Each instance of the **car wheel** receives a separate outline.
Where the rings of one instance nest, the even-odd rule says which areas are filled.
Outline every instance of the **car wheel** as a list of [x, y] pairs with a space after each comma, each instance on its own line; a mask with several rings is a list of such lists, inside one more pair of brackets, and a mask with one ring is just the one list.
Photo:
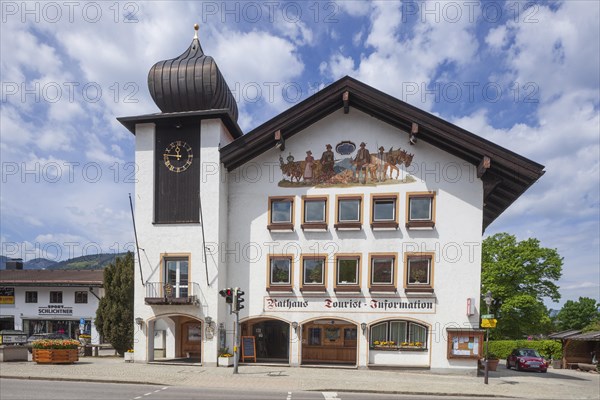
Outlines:
[[515, 368], [518, 372], [519, 371], [521, 370], [518, 359], [515, 364]]
[[545, 369], [540, 371], [543, 373], [546, 373], [547, 371], [547, 369]]

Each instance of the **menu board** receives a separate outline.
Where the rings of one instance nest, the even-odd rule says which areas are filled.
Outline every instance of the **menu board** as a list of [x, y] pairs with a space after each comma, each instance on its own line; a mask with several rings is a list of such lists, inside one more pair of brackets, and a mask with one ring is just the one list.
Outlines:
[[478, 359], [482, 357], [483, 349], [483, 331], [448, 331], [448, 358], [465, 358]]
[[244, 361], [248, 358], [254, 360], [252, 361], [256, 362], [256, 353], [255, 340], [254, 336], [242, 336], [242, 344], [241, 348], [242, 352], [242, 361]]

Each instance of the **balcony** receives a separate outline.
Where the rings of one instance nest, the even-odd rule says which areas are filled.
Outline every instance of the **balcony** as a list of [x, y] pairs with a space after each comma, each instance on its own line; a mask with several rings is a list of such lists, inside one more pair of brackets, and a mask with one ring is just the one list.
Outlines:
[[191, 282], [187, 285], [176, 285], [166, 284], [162, 282], [146, 282], [146, 291], [145, 304], [150, 305], [200, 305], [200, 298], [202, 298], [200, 287], [197, 283]]

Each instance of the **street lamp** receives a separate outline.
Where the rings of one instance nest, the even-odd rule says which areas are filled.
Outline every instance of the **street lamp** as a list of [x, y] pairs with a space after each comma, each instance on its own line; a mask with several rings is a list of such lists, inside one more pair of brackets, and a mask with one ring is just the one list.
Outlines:
[[[487, 328], [486, 331], [486, 351], [485, 356], [484, 379], [484, 384], [488, 384], [488, 373], [489, 369], [488, 364], [489, 342], [489, 329], [491, 328]], [[485, 302], [487, 306], [487, 313], [489, 316], [490, 312], [490, 307], [493, 301], [492, 295], [491, 291], [488, 290], [484, 299]]]

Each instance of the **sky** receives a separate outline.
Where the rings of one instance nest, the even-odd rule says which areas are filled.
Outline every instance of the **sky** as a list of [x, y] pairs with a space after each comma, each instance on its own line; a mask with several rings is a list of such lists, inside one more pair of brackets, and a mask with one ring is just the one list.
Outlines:
[[134, 138], [115, 118], [159, 112], [147, 89], [147, 73], [154, 63], [179, 56], [191, 43], [194, 23], [200, 24], [199, 36], [204, 52], [214, 58], [238, 102], [240, 128], [246, 133], [346, 74], [544, 165], [547, 173], [488, 228], [483, 236], [508, 231], [520, 240], [537, 237], [543, 247], [556, 248], [564, 258], [563, 275], [559, 282], [562, 301], [546, 305], [557, 310], [565, 301], [584, 296], [600, 299], [600, 3], [596, 1], [425, 1], [232, 2], [215, 1], [193, 2], [178, 1], [42, 2], [1, 1], [1, 80], [0, 141], [1, 186], [0, 195], [0, 254], [10, 257], [63, 259], [102, 252], [134, 250], [129, 198], [135, 185]]

